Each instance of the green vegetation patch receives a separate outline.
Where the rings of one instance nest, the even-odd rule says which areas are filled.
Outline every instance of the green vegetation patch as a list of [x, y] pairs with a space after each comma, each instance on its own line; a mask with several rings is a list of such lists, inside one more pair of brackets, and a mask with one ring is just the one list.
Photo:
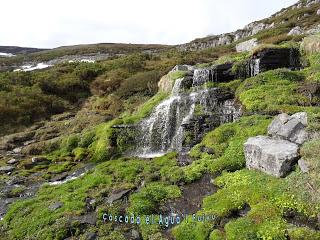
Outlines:
[[251, 78], [247, 79], [241, 84], [236, 93], [244, 107], [246, 111], [251, 112], [268, 113], [272, 114], [281, 112], [292, 113], [302, 111], [319, 112], [319, 108], [311, 108], [312, 105], [317, 103], [310, 102], [310, 99], [305, 95], [299, 92], [300, 87], [304, 84], [305, 75], [301, 72], [294, 72], [284, 69], [278, 69], [263, 73]]

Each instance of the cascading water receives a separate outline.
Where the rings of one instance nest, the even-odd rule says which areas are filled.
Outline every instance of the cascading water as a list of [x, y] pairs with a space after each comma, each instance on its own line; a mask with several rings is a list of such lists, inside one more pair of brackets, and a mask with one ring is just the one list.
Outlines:
[[[136, 149], [133, 155], [146, 158], [150, 158], [163, 155], [170, 151], [184, 151], [183, 145], [187, 126], [192, 129], [192, 123], [196, 121], [196, 115], [195, 111], [201, 109], [201, 115], [206, 116], [210, 116], [212, 121], [219, 124], [225, 121], [233, 120], [233, 117], [238, 110], [233, 106], [227, 104], [227, 100], [230, 99], [230, 94], [226, 96], [219, 88], [204, 88], [203, 84], [210, 81], [211, 71], [208, 69], [194, 69], [192, 88], [186, 90], [184, 82], [186, 78], [177, 79], [172, 90], [170, 98], [162, 102], [157, 106], [149, 117], [141, 121], [138, 126], [139, 132]], [[223, 110], [226, 104], [228, 105], [228, 112]], [[228, 117], [223, 116], [224, 114], [233, 115]]]

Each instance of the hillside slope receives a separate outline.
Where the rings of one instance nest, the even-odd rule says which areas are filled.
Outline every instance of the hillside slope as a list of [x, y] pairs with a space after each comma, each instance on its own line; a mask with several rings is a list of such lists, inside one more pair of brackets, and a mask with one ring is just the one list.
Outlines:
[[[320, 22], [318, 1], [301, 1], [291, 7], [234, 33], [200, 39], [181, 46], [103, 44], [65, 47], [0, 60], [3, 66], [19, 65], [25, 61], [46, 61], [72, 55], [86, 56], [112, 53], [112, 57], [93, 62], [60, 62], [49, 68], [27, 72], [3, 71], [0, 75], [0, 222], [0, 239], [88, 239], [199, 240], [320, 239], [320, 184], [319, 180], [320, 114], [320, 36], [313, 31]], [[307, 117], [307, 123], [296, 123], [292, 131], [306, 131], [308, 136], [298, 148], [300, 161], [294, 156], [281, 179], [262, 168], [249, 169], [245, 144], [249, 139], [268, 134], [270, 123], [280, 114], [292, 115], [302, 111]], [[248, 51], [237, 51], [236, 44], [256, 38], [254, 46], [249, 44]], [[302, 28], [292, 34], [291, 30], [298, 25]], [[287, 149], [280, 149], [280, 156], [287, 154]], [[271, 151], [268, 161], [272, 162], [274, 158]]]

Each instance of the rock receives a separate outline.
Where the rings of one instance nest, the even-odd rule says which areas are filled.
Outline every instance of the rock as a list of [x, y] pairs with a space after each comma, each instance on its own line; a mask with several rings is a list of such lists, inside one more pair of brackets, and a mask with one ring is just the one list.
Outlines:
[[0, 150], [11, 150], [18, 147], [19, 146], [23, 145], [23, 142], [28, 141], [34, 136], [35, 132], [33, 131], [27, 131], [25, 132], [17, 133], [10, 135], [5, 136], [0, 138]]
[[246, 161], [246, 167], [249, 169], [256, 169], [276, 177], [285, 177], [299, 158], [299, 149], [298, 145], [285, 140], [278, 140], [265, 136], [256, 136], [248, 139], [244, 146], [244, 150]]
[[0, 174], [9, 173], [15, 170], [15, 167], [11, 166], [2, 166], [4, 167], [0, 167]]
[[228, 35], [222, 35], [219, 39], [218, 41], [218, 45], [227, 45], [231, 43], [232, 43], [232, 38]]
[[209, 147], [202, 146], [200, 150], [202, 150], [200, 151], [206, 153], [210, 154], [214, 154], [215, 153], [214, 149], [213, 149]]
[[300, 145], [307, 141], [309, 137], [307, 130], [306, 132], [307, 120], [307, 113], [303, 112], [302, 112], [294, 114], [290, 117], [289, 115], [285, 114], [281, 114], [276, 117], [269, 126], [268, 129], [268, 134], [273, 137], [277, 139], [282, 139], [290, 141]]
[[309, 166], [307, 162], [305, 160], [301, 159], [298, 161], [298, 165], [300, 169], [303, 173], [308, 173], [309, 171]]
[[32, 163], [36, 164], [47, 163], [49, 160], [45, 157], [33, 157], [32, 159]]
[[131, 231], [131, 236], [133, 240], [137, 240], [141, 239], [140, 236], [139, 232], [137, 230], [133, 229]]
[[252, 58], [249, 64], [250, 71], [250, 75], [253, 76], [259, 73], [280, 68], [286, 68], [294, 70], [301, 68], [300, 58], [300, 54], [299, 50], [292, 48], [265, 48], [253, 54]]
[[116, 201], [121, 199], [129, 194], [132, 191], [129, 189], [127, 190], [123, 190], [117, 193], [113, 193], [108, 197], [107, 202], [107, 203], [111, 204]]
[[97, 234], [93, 232], [90, 232], [85, 234], [85, 238], [83, 239], [88, 240], [93, 240], [97, 239]]
[[239, 52], [244, 52], [253, 50], [258, 44], [258, 40], [256, 38], [252, 38], [254, 39], [251, 39], [247, 41], [240, 43], [236, 45], [236, 51]]
[[318, 9], [316, 14], [319, 15], [320, 15], [320, 9]]
[[51, 182], [61, 181], [68, 177], [70, 175], [66, 172], [59, 174], [50, 179]]
[[21, 153], [22, 149], [22, 147], [18, 147], [16, 148], [15, 148], [11, 151], [16, 154]]
[[294, 35], [299, 35], [303, 34], [303, 31], [300, 26], [297, 26], [290, 30], [290, 32], [288, 34], [289, 36]]
[[293, 114], [291, 117], [291, 118], [299, 120], [306, 128], [308, 125], [308, 116], [306, 112], [300, 112]]
[[179, 166], [186, 166], [191, 164], [192, 162], [192, 158], [186, 153], [184, 153], [180, 152], [177, 158], [177, 162]]
[[28, 145], [23, 148], [21, 153], [27, 155], [39, 155], [44, 153], [45, 152], [50, 152], [55, 150], [59, 148], [61, 140], [62, 139], [58, 137], [53, 139], [37, 142], [28, 144]]
[[254, 24], [254, 26], [252, 28], [252, 33], [250, 34], [254, 35], [263, 30], [269, 27], [267, 26], [269, 25], [267, 25], [263, 23], [257, 23], [259, 24]]
[[54, 211], [62, 207], [63, 205], [63, 203], [59, 202], [57, 202], [53, 204], [48, 207], [50, 209], [48, 210]]
[[159, 91], [167, 93], [170, 93], [172, 90], [173, 86], [173, 82], [168, 75], [166, 75], [162, 77], [158, 83], [158, 85]]
[[36, 140], [29, 140], [31, 141], [27, 141], [22, 144], [25, 146], [27, 146], [31, 144], [36, 142]]
[[97, 221], [97, 218], [96, 213], [92, 212], [94, 213], [90, 213], [85, 215], [78, 216], [71, 218], [71, 220], [76, 221], [77, 221], [81, 224], [84, 224], [95, 225]]
[[227, 82], [231, 81], [235, 79], [235, 75], [232, 70], [233, 64], [234, 63], [226, 63], [224, 64], [220, 64], [212, 67], [211, 72], [211, 77], [213, 82]]
[[11, 164], [11, 165], [15, 164], [19, 162], [17, 159], [14, 158], [10, 159], [7, 163], [7, 164]]
[[171, 71], [171, 72], [180, 71], [191, 71], [195, 68], [193, 66], [187, 65], [176, 65]]

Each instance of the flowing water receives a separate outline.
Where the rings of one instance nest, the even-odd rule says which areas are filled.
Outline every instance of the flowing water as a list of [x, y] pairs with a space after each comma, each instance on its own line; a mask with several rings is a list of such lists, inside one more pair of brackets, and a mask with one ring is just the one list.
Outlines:
[[146, 158], [150, 158], [163, 155], [170, 151], [178, 151], [180, 152], [185, 150], [183, 145], [186, 131], [186, 127], [190, 125], [199, 114], [205, 116], [211, 116], [215, 121], [220, 123], [233, 121], [239, 113], [240, 110], [236, 108], [233, 100], [223, 94], [219, 88], [205, 88], [203, 85], [211, 80], [211, 69], [194, 69], [192, 88], [188, 89], [184, 89], [184, 82], [185, 78], [178, 79], [176, 80], [170, 97], [159, 104], [153, 111], [151, 116], [141, 121], [138, 126], [139, 134], [137, 141], [137, 147], [133, 155]]

